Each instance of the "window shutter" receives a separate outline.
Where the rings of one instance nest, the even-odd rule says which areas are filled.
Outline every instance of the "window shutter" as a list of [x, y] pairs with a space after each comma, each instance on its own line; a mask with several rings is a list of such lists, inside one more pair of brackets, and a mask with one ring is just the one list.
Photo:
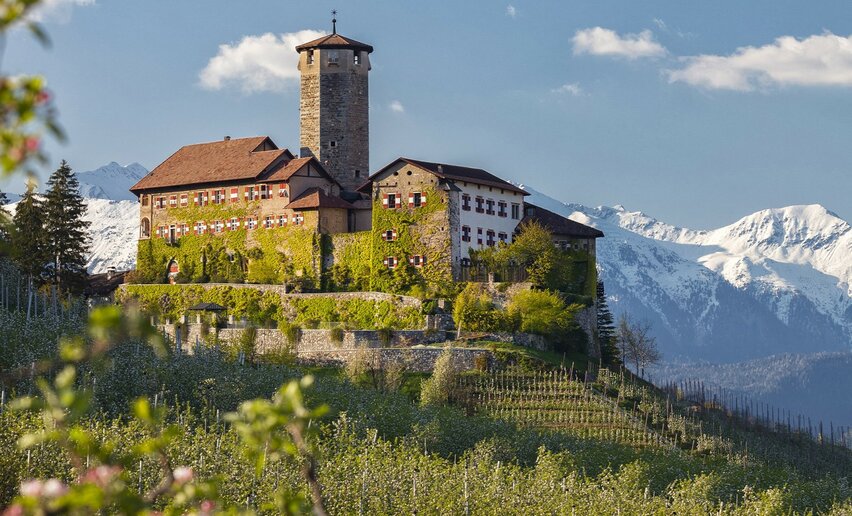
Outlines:
[[392, 240], [397, 240], [398, 236], [396, 229], [392, 230]]
[[388, 258], [384, 258], [383, 260], [383, 264], [384, 266], [388, 266]]
[[388, 206], [389, 201], [388, 200], [388, 194], [384, 192], [382, 202], [384, 208], [387, 208]]
[[427, 196], [425, 192], [421, 193], [421, 206], [423, 206], [426, 204], [427, 200]]
[[413, 193], [409, 193], [408, 198], [408, 204], [409, 208], [413, 208], [414, 206], [414, 195]]
[[423, 254], [420, 258], [420, 265], [423, 266], [426, 264], [426, 256], [424, 255]]
[[409, 263], [410, 265], [414, 265], [415, 261], [415, 257], [413, 256], [409, 256]]

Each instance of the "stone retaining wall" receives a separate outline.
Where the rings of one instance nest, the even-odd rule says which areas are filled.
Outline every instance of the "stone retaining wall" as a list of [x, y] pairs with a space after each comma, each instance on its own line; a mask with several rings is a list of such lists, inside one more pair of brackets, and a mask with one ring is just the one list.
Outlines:
[[[380, 361], [387, 362], [404, 362], [408, 371], [421, 372], [431, 372], [438, 357], [444, 350], [443, 348], [425, 347], [415, 347], [413, 348], [382, 348], [370, 349], [367, 353], [378, 353]], [[458, 370], [465, 371], [473, 369], [495, 367], [495, 360], [493, 354], [487, 349], [453, 348], [454, 362]], [[364, 350], [354, 349], [339, 349], [328, 351], [313, 351], [298, 354], [298, 360], [314, 364], [339, 366], [346, 363], [358, 353], [364, 353]]]

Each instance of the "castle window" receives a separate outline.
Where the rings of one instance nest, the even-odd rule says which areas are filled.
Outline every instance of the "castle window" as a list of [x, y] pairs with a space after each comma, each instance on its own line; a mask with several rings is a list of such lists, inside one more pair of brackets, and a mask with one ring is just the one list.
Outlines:
[[471, 207], [470, 203], [471, 199], [470, 195], [466, 194], [462, 194], [462, 210], [466, 211], [470, 211]]
[[477, 244], [480, 246], [484, 245], [483, 244], [483, 229], [481, 228], [477, 228]]
[[140, 233], [141, 238], [150, 238], [150, 221], [146, 218], [142, 218], [141, 222]]
[[189, 235], [190, 233], [189, 229], [187, 224], [181, 222], [179, 230], [181, 235]]
[[357, 178], [361, 177], [361, 175], [360, 170], [356, 169], [354, 172], [354, 177]]
[[495, 204], [493, 199], [487, 199], [486, 202], [486, 209], [485, 213], [488, 215], [494, 215], [494, 204]]
[[175, 195], [171, 195], [169, 198], [169, 206], [172, 207], [177, 206], [177, 196]]
[[462, 226], [462, 236], [461, 238], [463, 242], [470, 242], [471, 240], [471, 228], [468, 226]]
[[498, 216], [501, 217], [507, 217], [507, 203], [504, 201], [499, 201], [498, 204]]
[[423, 255], [414, 255], [409, 257], [409, 262], [412, 266], [420, 268], [424, 266], [426, 262], [426, 257]]
[[147, 195], [142, 195], [141, 198], [141, 202], [142, 206], [148, 206], [149, 200], [149, 196]]
[[314, 62], [314, 51], [312, 50], [308, 50], [307, 55], [307, 64], [312, 65]]
[[245, 198], [249, 201], [253, 201], [256, 197], [255, 188], [254, 186], [248, 186], [245, 188], [245, 192], [244, 194]]
[[259, 186], [259, 193], [260, 199], [266, 199], [270, 198], [268, 185], [264, 184]]
[[506, 233], [502, 232], [501, 232], [499, 233], [498, 234], [498, 240], [502, 243], [507, 243], [507, 240], [508, 236]]
[[194, 230], [197, 235], [201, 235], [205, 234], [207, 227], [206, 223], [202, 221], [197, 221], [194, 226]]
[[512, 203], [511, 208], [511, 218], [515, 220], [521, 219], [520, 218], [520, 204], [514, 203]]
[[396, 230], [395, 229], [391, 229], [386, 231], [382, 233], [382, 239], [385, 241], [396, 241], [398, 238], [398, 234]]
[[360, 65], [361, 63], [361, 57], [360, 52], [356, 51], [355, 50], [353, 57], [353, 61], [354, 65]]
[[304, 216], [301, 214], [297, 214], [293, 215], [292, 220], [293, 225], [303, 225], [304, 221]]
[[390, 209], [394, 209], [400, 207], [401, 203], [400, 201], [400, 197], [398, 193], [387, 193], [383, 195], [383, 207]]
[[478, 213], [484, 213], [484, 200], [481, 196], [477, 196], [475, 201], [476, 203], [476, 207], [475, 211]]
[[288, 197], [287, 187], [287, 183], [280, 183], [278, 186], [278, 193], [279, 197]]
[[398, 261], [396, 257], [390, 256], [392, 257], [387, 257], [383, 260], [383, 264], [389, 269], [394, 269], [398, 266]]
[[287, 225], [287, 216], [285, 215], [280, 215], [278, 218], [278, 227], [283, 227]]
[[186, 207], [188, 204], [188, 194], [181, 194], [180, 197], [180, 206], [182, 207]]
[[420, 192], [414, 192], [409, 194], [408, 202], [409, 206], [414, 208], [419, 207], [425, 204], [426, 200], [426, 196]]
[[273, 216], [266, 216], [264, 220], [264, 227], [267, 229], [272, 229], [275, 225]]
[[246, 225], [247, 229], [252, 230], [256, 229], [257, 225], [257, 220], [253, 217], [247, 217], [245, 225]]
[[492, 248], [495, 244], [495, 232], [492, 230], [488, 230], [486, 233], [486, 245]]
[[157, 197], [155, 205], [156, 208], [160, 208], [161, 209], [166, 207], [166, 198], [164, 197]]
[[339, 63], [339, 52], [335, 50], [332, 50], [328, 52], [328, 64], [331, 65], [338, 65]]
[[235, 217], [232, 217], [226, 224], [226, 229], [231, 231], [236, 230], [239, 228], [239, 219]]
[[333, 148], [336, 147], [336, 141], [333, 140], [329, 142], [329, 146]]

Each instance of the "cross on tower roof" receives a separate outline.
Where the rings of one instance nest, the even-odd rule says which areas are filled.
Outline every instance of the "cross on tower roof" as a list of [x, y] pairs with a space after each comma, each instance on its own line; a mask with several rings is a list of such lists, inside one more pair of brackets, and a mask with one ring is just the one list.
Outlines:
[[337, 12], [336, 10], [332, 10], [333, 20], [332, 18], [333, 28], [333, 34], [336, 34], [336, 16]]

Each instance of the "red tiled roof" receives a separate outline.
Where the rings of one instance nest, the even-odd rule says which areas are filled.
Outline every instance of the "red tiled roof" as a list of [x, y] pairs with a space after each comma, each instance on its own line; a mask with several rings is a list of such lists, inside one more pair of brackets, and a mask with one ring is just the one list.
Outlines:
[[370, 176], [370, 179], [357, 190], [363, 192], [372, 182], [374, 178], [395, 164], [400, 161], [419, 167], [428, 171], [440, 178], [456, 181], [461, 181], [495, 187], [510, 191], [521, 193], [523, 195], [529, 195], [529, 193], [514, 185], [482, 169], [473, 168], [447, 164], [423, 161], [400, 157]]
[[[133, 186], [130, 190], [135, 193], [149, 189], [172, 187], [205, 183], [215, 183], [227, 181], [256, 179], [282, 160], [291, 160], [294, 156], [286, 149], [279, 149], [267, 136], [249, 137], [183, 146]], [[262, 145], [273, 150], [258, 150]]]
[[354, 208], [351, 204], [338, 197], [327, 195], [324, 190], [318, 187], [313, 187], [308, 189], [288, 204], [285, 208], [290, 209], [308, 209], [327, 208], [350, 209]]
[[373, 52], [373, 46], [359, 42], [350, 38], [334, 33], [297, 46], [296, 47], [297, 52], [315, 48], [345, 48], [365, 50], [369, 53]]

